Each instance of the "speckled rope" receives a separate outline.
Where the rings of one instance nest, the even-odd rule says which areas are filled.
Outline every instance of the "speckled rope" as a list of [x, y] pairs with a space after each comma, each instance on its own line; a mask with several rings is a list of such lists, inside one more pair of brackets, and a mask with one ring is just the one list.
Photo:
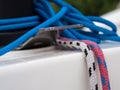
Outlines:
[[85, 55], [86, 59], [87, 66], [89, 74], [89, 78], [90, 90], [98, 90], [98, 85], [96, 68], [94, 54], [90, 47], [86, 44], [84, 42], [76, 41], [69, 40], [65, 38], [58, 38], [56, 41], [58, 45], [64, 47], [65, 48], [78, 49], [83, 51]]
[[[84, 51], [85, 55], [87, 54], [88, 56], [89, 52], [86, 50], [85, 49], [89, 47], [93, 50], [93, 51], [97, 59], [100, 71], [101, 78], [102, 84], [102, 86], [103, 90], [110, 90], [110, 84], [108, 74], [107, 67], [104, 57], [103, 53], [99, 46], [94, 42], [86, 40], [78, 41], [62, 38], [58, 38], [57, 41], [58, 44], [64, 47], [78, 49], [82, 49], [80, 50]], [[87, 55], [86, 58], [88, 67], [89, 73], [91, 76], [91, 72], [94, 73], [96, 72], [92, 72], [91, 70], [91, 67], [88, 63], [88, 61], [92, 62], [91, 63], [95, 61], [90, 60], [87, 60], [92, 58], [90, 57], [95, 57], [93, 55], [87, 58]], [[96, 84], [92, 83], [94, 80], [94, 78], [92, 78], [92, 81], [90, 77], [90, 84], [93, 84], [94, 84], [94, 85], [89, 85], [92, 87], [90, 88], [94, 88], [91, 86], [94, 86]], [[84, 44], [85, 45], [81, 45], [83, 44], [82, 42], [86, 43], [87, 45]], [[90, 90], [98, 90], [98, 88], [94, 89], [96, 88]], [[97, 68], [94, 66], [96, 64], [92, 65], [95, 67], [93, 68]]]
[[92, 51], [93, 50], [98, 62], [99, 67], [100, 71], [102, 84], [103, 90], [110, 90], [110, 85], [108, 72], [107, 67], [103, 53], [99, 46], [94, 42], [86, 40], [83, 40], [83, 42], [85, 42], [90, 48], [91, 46]]

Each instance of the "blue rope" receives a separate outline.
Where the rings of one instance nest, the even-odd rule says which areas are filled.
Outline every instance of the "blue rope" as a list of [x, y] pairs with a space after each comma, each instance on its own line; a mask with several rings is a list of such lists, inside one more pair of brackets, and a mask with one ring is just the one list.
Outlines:
[[21, 23], [29, 22], [33, 21], [31, 22], [36, 21], [37, 21], [41, 18], [38, 16], [30, 16], [28, 17], [23, 17], [19, 18], [5, 19], [0, 19], [0, 25], [12, 24]]
[[[67, 3], [63, 0], [35, 0], [34, 5], [35, 5], [35, 9], [37, 13], [37, 15], [33, 16], [19, 18], [5, 19], [0, 19], [0, 31], [11, 31], [13, 30], [26, 28], [30, 27], [34, 27], [34, 28], [30, 30], [26, 33], [14, 41], [7, 45], [2, 48], [0, 48], [0, 56], [14, 49], [19, 46], [31, 37], [35, 35], [41, 27], [42, 28], [50, 26], [60, 26], [72, 24], [81, 24], [85, 27], [89, 28], [90, 31], [88, 32], [83, 29], [85, 28], [77, 29], [68, 29], [64, 30], [64, 31], [61, 35], [61, 36], [72, 39], [77, 40], [81, 40], [83, 39], [95, 41], [95, 42], [100, 43], [101, 40], [105, 40], [120, 41], [120, 37], [116, 34], [117, 29], [115, 25], [109, 21], [106, 20], [102, 18], [93, 16], [85, 16], [79, 11], [75, 8], [71, 6], [71, 5]], [[93, 22], [97, 22], [102, 23], [110, 27], [112, 29], [110, 30], [109, 30], [105, 28], [95, 25]], [[53, 8], [52, 7], [51, 2], [52, 2], [58, 6], [62, 9], [56, 14]], [[102, 34], [99, 33], [101, 32]], [[44, 23], [43, 21], [44, 19]]]
[[26, 33], [22, 36], [17, 39], [4, 47], [0, 49], [0, 55], [2, 55], [14, 49], [19, 46], [31, 37], [33, 36], [38, 32], [39, 28], [41, 28], [46, 27], [50, 25], [61, 18], [62, 18], [62, 16], [66, 13], [67, 9], [66, 7], [63, 7], [60, 12], [53, 17], [39, 25]]

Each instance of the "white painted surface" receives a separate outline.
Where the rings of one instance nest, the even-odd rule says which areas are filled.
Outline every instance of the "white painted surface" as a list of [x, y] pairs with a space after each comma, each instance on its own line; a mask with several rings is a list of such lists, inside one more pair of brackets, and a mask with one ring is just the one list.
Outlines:
[[[87, 75], [86, 66], [83, 53], [78, 51], [71, 51], [57, 50], [53, 48], [55, 47], [49, 47], [47, 48], [35, 50], [23, 51], [17, 51], [11, 52], [1, 57], [0, 58], [0, 90], [89, 90], [88, 87], [88, 79]], [[103, 49], [107, 63], [108, 66], [112, 90], [118, 90], [120, 89], [120, 85], [117, 83], [120, 83], [120, 77], [119, 79], [120, 73], [120, 69], [119, 71], [120, 65], [119, 55], [120, 51], [120, 43], [116, 43], [114, 42], [111, 44], [112, 43], [108, 43], [101, 45], [104, 49]]]

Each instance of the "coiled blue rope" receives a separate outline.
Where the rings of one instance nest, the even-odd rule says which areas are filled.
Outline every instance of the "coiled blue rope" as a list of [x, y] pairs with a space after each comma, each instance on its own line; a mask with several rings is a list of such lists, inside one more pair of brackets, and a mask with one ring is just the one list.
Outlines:
[[[115, 25], [112, 23], [106, 20], [99, 17], [91, 16], [85, 16], [79, 11], [67, 3], [62, 0], [36, 0], [34, 3], [36, 12], [39, 13], [35, 16], [32, 16], [20, 18], [4, 19], [0, 19], [0, 31], [8, 31], [13, 30], [26, 28], [30, 27], [34, 27], [34, 28], [30, 30], [26, 33], [14, 41], [7, 45], [2, 48], [0, 48], [0, 56], [14, 49], [19, 46], [31, 37], [35, 35], [41, 27], [42, 28], [49, 26], [60, 26], [72, 24], [81, 24], [85, 27], [89, 28], [90, 31], [88, 32], [83, 29], [85, 28], [77, 29], [70, 29], [64, 30], [64, 32], [60, 35], [67, 38], [70, 38], [76, 40], [81, 40], [83, 39], [95, 41], [95, 42], [100, 43], [101, 40], [107, 40], [120, 41], [120, 37], [116, 34], [117, 29]], [[94, 21], [97, 22], [102, 23], [110, 27], [112, 29], [110, 30], [109, 30], [105, 28], [98, 26], [97, 26], [93, 23]], [[58, 6], [62, 9], [56, 14], [54, 10], [51, 5], [51, 1], [52, 2]], [[44, 20], [44, 22], [41, 21]], [[103, 34], [100, 34], [101, 33]]]

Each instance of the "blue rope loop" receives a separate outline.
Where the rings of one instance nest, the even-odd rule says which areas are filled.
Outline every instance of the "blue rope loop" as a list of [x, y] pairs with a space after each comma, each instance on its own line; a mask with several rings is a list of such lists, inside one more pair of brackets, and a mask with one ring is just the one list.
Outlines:
[[[71, 5], [67, 3], [63, 0], [35, 0], [34, 2], [36, 13], [37, 11], [37, 15], [33, 16], [19, 18], [5, 19], [0, 19], [0, 31], [7, 31], [26, 28], [35, 26], [34, 27], [34, 28], [30, 30], [26, 33], [14, 41], [0, 49], [0, 56], [14, 49], [22, 44], [31, 37], [35, 35], [41, 27], [42, 28], [50, 26], [60, 26], [74, 24], [81, 24], [85, 27], [89, 28], [90, 31], [88, 32], [83, 29], [85, 28], [77, 29], [68, 29], [64, 30], [64, 31], [61, 35], [61, 36], [72, 39], [77, 40], [90, 40], [94, 41], [98, 43], [100, 43], [101, 40], [105, 40], [120, 41], [120, 37], [116, 34], [117, 29], [115, 25], [109, 21], [106, 20], [100, 17], [92, 16], [85, 16], [79, 11], [75, 8], [71, 6]], [[110, 27], [112, 29], [110, 30], [109, 30], [105, 28], [98, 26], [97, 26], [92, 22], [97, 22], [102, 23]], [[54, 9], [53, 8], [51, 4], [51, 2], [57, 5], [57, 6], [61, 8], [61, 10], [56, 14]], [[44, 22], [41, 21], [44, 20]], [[99, 33], [103, 32], [102, 33], [102, 34]]]

